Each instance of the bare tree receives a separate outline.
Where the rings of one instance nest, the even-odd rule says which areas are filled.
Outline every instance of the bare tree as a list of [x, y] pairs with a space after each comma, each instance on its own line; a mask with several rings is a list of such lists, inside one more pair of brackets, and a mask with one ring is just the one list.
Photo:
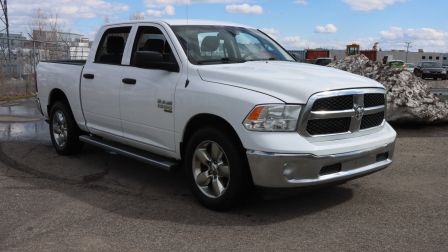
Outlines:
[[29, 27], [30, 32], [28, 34], [35, 44], [34, 47], [39, 50], [41, 55], [42, 49], [44, 54], [43, 56], [48, 59], [54, 59], [67, 58], [69, 55], [70, 41], [70, 37], [68, 32], [63, 32], [64, 26], [61, 22], [57, 13], [53, 13], [45, 12], [41, 9], [37, 9], [34, 15], [31, 23]]

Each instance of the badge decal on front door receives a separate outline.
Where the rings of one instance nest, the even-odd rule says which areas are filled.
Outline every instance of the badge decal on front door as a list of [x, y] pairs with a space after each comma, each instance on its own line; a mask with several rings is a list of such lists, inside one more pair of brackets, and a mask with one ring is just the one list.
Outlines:
[[167, 101], [159, 99], [158, 98], [157, 105], [158, 103], [158, 108], [160, 108], [164, 110], [164, 111], [168, 113], [172, 113], [173, 111], [173, 102], [171, 101]]

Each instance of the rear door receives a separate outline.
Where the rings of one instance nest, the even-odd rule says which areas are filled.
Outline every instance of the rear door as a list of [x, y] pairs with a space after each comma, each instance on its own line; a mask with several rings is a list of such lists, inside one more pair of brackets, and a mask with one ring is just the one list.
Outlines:
[[92, 62], [87, 62], [81, 77], [81, 96], [84, 114], [87, 126], [92, 133], [100, 135], [107, 133], [118, 136], [122, 136], [122, 128], [120, 114], [120, 103], [119, 96], [122, 85], [122, 72], [123, 68], [122, 64], [123, 56], [125, 49], [131, 30], [131, 26], [113, 27], [105, 30], [97, 48], [96, 54]]
[[123, 80], [131, 80], [130, 82], [123, 81], [121, 88], [120, 102], [122, 123], [123, 127], [123, 136], [138, 143], [146, 144], [149, 150], [156, 152], [159, 151], [175, 151], [174, 136], [174, 94], [177, 83], [180, 81], [180, 72], [174, 72], [146, 67], [137, 67], [135, 63], [135, 52], [142, 51], [162, 53], [164, 60], [177, 63], [180, 62], [172, 44], [163, 27], [156, 25], [145, 25], [138, 26], [130, 57], [129, 67], [123, 70]]

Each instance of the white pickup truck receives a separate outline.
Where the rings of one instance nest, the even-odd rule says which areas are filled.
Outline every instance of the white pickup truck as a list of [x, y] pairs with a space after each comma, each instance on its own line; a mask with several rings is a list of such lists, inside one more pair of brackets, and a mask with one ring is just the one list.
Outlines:
[[37, 69], [38, 97], [43, 114], [48, 119], [52, 143], [59, 154], [66, 155], [78, 152], [85, 142], [146, 162], [154, 166], [169, 170], [175, 167], [183, 167], [187, 173], [194, 194], [202, 204], [213, 209], [228, 209], [244, 197], [252, 186], [272, 188], [292, 188], [339, 183], [378, 171], [391, 165], [396, 133], [384, 119], [386, 106], [384, 86], [373, 80], [334, 69], [296, 62], [286, 50], [264, 33], [254, 28], [232, 24], [189, 20], [191, 21], [137, 21], [106, 25], [99, 30], [87, 61], [40, 62]]

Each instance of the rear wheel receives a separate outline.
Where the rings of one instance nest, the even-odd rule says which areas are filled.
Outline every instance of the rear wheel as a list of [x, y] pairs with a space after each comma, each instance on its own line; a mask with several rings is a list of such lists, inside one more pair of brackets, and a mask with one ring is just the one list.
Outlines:
[[59, 154], [64, 155], [68, 155], [77, 153], [82, 149], [82, 144], [79, 140], [80, 131], [75, 121], [71, 112], [66, 104], [58, 101], [53, 104], [50, 111], [49, 126], [50, 124], [50, 134], [53, 146]]
[[211, 209], [218, 210], [228, 210], [244, 198], [251, 184], [245, 154], [239, 143], [223, 131], [213, 128], [203, 128], [194, 133], [187, 145], [185, 156], [185, 168], [190, 181], [192, 191], [200, 203]]

